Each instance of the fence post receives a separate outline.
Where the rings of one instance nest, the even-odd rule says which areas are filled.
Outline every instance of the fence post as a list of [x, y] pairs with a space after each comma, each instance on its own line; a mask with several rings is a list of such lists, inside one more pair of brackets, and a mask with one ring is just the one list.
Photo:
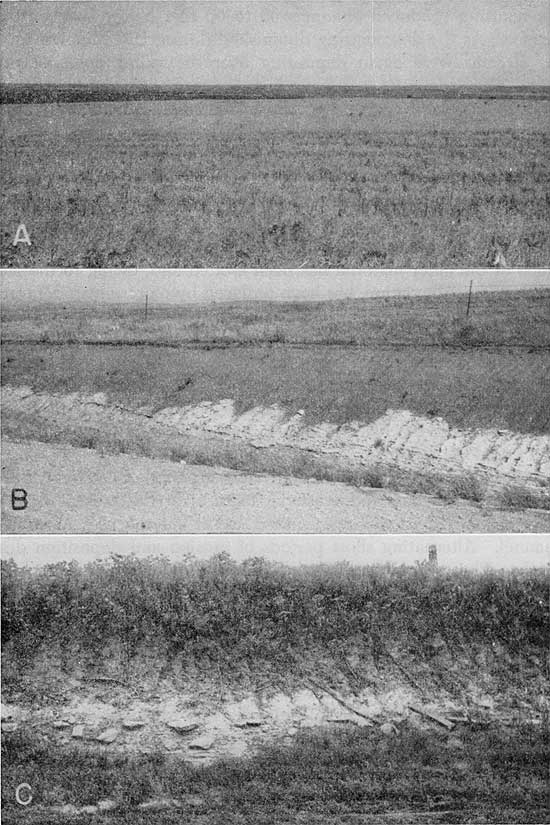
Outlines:
[[469, 290], [467, 308], [466, 313], [466, 317], [470, 316], [469, 315], [471, 302], [472, 292], [473, 280], [470, 280]]

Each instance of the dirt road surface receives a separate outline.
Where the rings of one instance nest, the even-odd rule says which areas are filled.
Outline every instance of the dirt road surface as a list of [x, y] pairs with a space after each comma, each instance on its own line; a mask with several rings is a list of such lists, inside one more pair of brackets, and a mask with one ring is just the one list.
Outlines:
[[[7, 533], [193, 533], [198, 532], [297, 533], [449, 533], [550, 532], [550, 513], [532, 510], [518, 512], [501, 510], [464, 501], [446, 502], [425, 495], [410, 495], [376, 489], [356, 488], [339, 483], [245, 474], [221, 468], [185, 464], [126, 455], [102, 455], [94, 450], [33, 442], [19, 443], [5, 440], [2, 451], [2, 532]], [[28, 505], [24, 510], [12, 510], [12, 491], [13, 487], [26, 489]]]

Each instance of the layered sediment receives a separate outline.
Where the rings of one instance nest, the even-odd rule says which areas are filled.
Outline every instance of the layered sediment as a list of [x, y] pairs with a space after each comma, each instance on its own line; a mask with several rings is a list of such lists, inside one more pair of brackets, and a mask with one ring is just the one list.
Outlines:
[[373, 422], [354, 421], [343, 424], [326, 422], [308, 424], [303, 409], [292, 415], [281, 406], [257, 407], [239, 413], [231, 399], [156, 410], [146, 407], [131, 409], [110, 402], [102, 392], [94, 395], [36, 393], [28, 387], [5, 386], [2, 391], [2, 408], [5, 415], [47, 425], [56, 431], [58, 440], [63, 440], [63, 430], [95, 432], [114, 437], [124, 437], [129, 446], [143, 434], [151, 441], [190, 437], [211, 439], [237, 449], [240, 445], [259, 450], [282, 450], [350, 470], [375, 469], [383, 485], [396, 470], [408, 476], [466, 478], [478, 480], [485, 498], [512, 487], [535, 497], [545, 507], [550, 500], [550, 436], [523, 434], [501, 429], [457, 429], [441, 418], [418, 416], [407, 410], [389, 410]]

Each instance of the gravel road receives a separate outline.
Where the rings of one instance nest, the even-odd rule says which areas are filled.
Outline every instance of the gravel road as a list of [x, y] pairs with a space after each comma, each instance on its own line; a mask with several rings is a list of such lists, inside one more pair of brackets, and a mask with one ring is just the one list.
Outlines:
[[[408, 495], [385, 490], [361, 489], [333, 482], [245, 474], [221, 468], [184, 464], [127, 455], [102, 455], [94, 450], [33, 442], [19, 443], [5, 439], [2, 451], [2, 532], [7, 533], [200, 533], [455, 533], [550, 532], [550, 513], [539, 511], [504, 511], [463, 501], [448, 503], [425, 495]], [[25, 510], [12, 511], [11, 492], [14, 487], [27, 490], [28, 504]]]

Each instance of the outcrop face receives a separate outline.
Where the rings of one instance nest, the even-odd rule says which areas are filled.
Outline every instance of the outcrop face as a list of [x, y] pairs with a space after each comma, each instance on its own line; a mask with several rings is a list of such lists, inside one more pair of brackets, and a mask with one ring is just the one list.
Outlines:
[[480, 483], [481, 498], [487, 498], [512, 486], [532, 496], [545, 508], [550, 501], [550, 436], [522, 434], [500, 429], [460, 429], [452, 427], [442, 418], [417, 416], [407, 410], [389, 410], [381, 417], [370, 423], [354, 421], [340, 425], [326, 422], [308, 425], [302, 410], [292, 416], [281, 406], [256, 407], [239, 414], [231, 399], [156, 410], [144, 407], [133, 410], [109, 403], [103, 393], [87, 396], [76, 393], [60, 395], [33, 392], [30, 388], [5, 386], [2, 391], [3, 412], [55, 427], [63, 441], [63, 430], [93, 429], [104, 436], [123, 437], [131, 450], [133, 441], [138, 445], [140, 434], [147, 434], [148, 440], [166, 441], [170, 436], [221, 439], [227, 447], [243, 445], [260, 450], [286, 450], [309, 459], [314, 458], [344, 470], [371, 469], [379, 474], [381, 486], [392, 486], [391, 476], [397, 472], [412, 476], [428, 477], [473, 478]]
[[[226, 686], [220, 698], [219, 686], [205, 682], [186, 687], [165, 682], [158, 685], [154, 695], [136, 698], [130, 689], [115, 688], [108, 697], [103, 689], [98, 692], [85, 680], [76, 680], [71, 693], [56, 703], [50, 700], [40, 704], [12, 706], [17, 722], [2, 721], [2, 733], [30, 730], [38, 731], [59, 747], [74, 745], [93, 751], [106, 750], [110, 753], [142, 753], [157, 751], [179, 756], [193, 763], [208, 764], [220, 758], [253, 754], [260, 745], [275, 741], [290, 742], [300, 730], [324, 727], [345, 727], [378, 728], [386, 736], [398, 734], [400, 725], [406, 722], [460, 736], [461, 724], [474, 724], [476, 719], [500, 720], [510, 715], [509, 700], [499, 695], [499, 706], [488, 708], [477, 686], [472, 685], [459, 702], [443, 690], [424, 692], [390, 677], [386, 685], [352, 691], [345, 685], [339, 688], [330, 687], [317, 678], [310, 683], [287, 691], [247, 690]], [[139, 716], [139, 727], [128, 728], [124, 718], [130, 713]], [[534, 696], [530, 711], [535, 719], [541, 714]]]

